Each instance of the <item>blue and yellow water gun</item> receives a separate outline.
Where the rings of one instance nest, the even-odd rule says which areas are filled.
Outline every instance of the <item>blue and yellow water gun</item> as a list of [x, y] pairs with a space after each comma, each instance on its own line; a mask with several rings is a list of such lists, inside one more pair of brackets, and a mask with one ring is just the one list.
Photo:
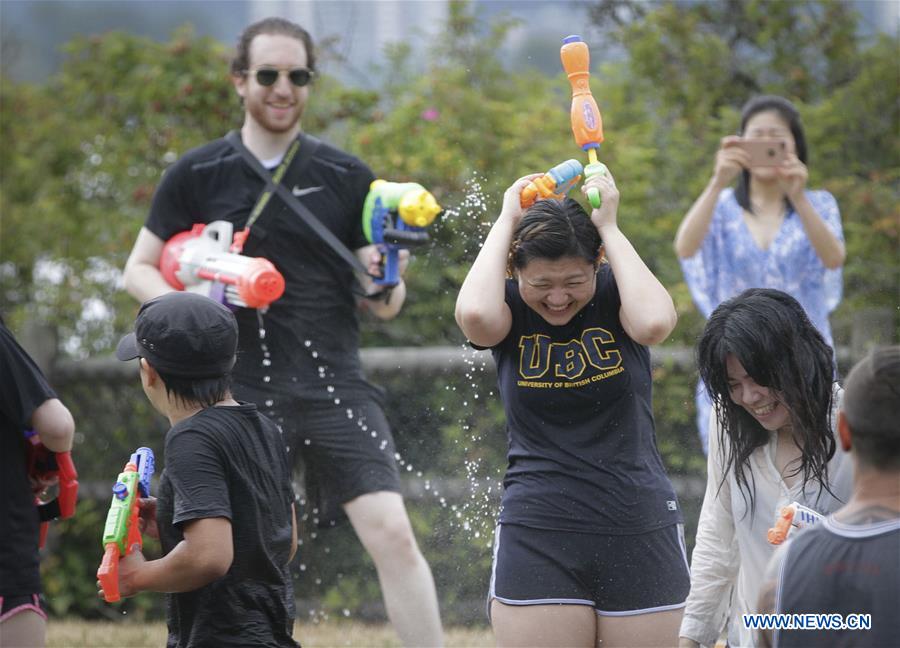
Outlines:
[[376, 284], [386, 287], [393, 287], [399, 283], [399, 250], [426, 245], [431, 240], [424, 228], [432, 223], [442, 211], [433, 195], [419, 184], [411, 182], [401, 183], [376, 179], [371, 184], [364, 206], [362, 218], [363, 230], [368, 241], [378, 247], [383, 256], [383, 277], [373, 279]]

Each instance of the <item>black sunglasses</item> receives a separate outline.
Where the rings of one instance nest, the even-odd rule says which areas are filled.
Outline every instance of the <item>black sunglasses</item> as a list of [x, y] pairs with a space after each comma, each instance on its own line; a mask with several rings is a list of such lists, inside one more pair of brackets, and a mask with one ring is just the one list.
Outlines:
[[[274, 85], [277, 81], [282, 71], [287, 72], [289, 78], [293, 85], [300, 87], [306, 86], [311, 81], [315, 74], [312, 70], [305, 68], [298, 68], [287, 70], [282, 70], [271, 68], [260, 68], [255, 71], [255, 76], [258, 83], [262, 86], [268, 87]], [[251, 70], [244, 70], [245, 74]]]

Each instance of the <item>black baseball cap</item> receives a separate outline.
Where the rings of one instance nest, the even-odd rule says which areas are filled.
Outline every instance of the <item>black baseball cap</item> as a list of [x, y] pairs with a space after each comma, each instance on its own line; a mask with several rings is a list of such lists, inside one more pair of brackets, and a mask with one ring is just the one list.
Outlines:
[[192, 292], [170, 292], [148, 301], [141, 306], [135, 322], [135, 331], [124, 336], [117, 345], [116, 356], [119, 360], [126, 361], [141, 357], [146, 358], [155, 369], [170, 375], [189, 378], [213, 378], [226, 374], [235, 364], [238, 336], [238, 327], [233, 313], [224, 305], [207, 297]]

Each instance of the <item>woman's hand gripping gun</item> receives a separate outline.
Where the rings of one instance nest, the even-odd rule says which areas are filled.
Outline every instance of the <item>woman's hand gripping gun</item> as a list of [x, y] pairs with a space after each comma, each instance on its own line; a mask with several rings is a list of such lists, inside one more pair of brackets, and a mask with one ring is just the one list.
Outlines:
[[[590, 55], [587, 44], [583, 42], [580, 36], [570, 35], [564, 39], [560, 54], [562, 64], [567, 74], [572, 90], [572, 100], [570, 117], [573, 134], [578, 145], [588, 153], [589, 163], [584, 169], [585, 178], [589, 178], [599, 173], [606, 173], [606, 166], [598, 161], [597, 152], [604, 139], [601, 113], [590, 91], [589, 78]], [[588, 197], [592, 207], [597, 210], [602, 203], [598, 189], [592, 188], [588, 192]]]
[[376, 179], [371, 184], [364, 206], [362, 217], [363, 230], [368, 241], [378, 246], [384, 260], [383, 276], [372, 278], [376, 284], [389, 288], [399, 284], [399, 250], [426, 245], [431, 240], [424, 228], [433, 222], [442, 211], [432, 194], [417, 183], [399, 183]]
[[770, 544], [779, 545], [783, 543], [787, 538], [792, 528], [803, 528], [818, 523], [824, 517], [815, 511], [796, 502], [793, 502], [786, 506], [782, 507], [776, 520], [774, 527], [768, 530], [767, 539]]
[[150, 497], [150, 484], [155, 466], [154, 454], [150, 448], [142, 447], [137, 449], [119, 475], [112, 489], [113, 495], [107, 516], [102, 541], [104, 549], [103, 559], [97, 573], [97, 578], [101, 585], [106, 602], [114, 602], [120, 600], [118, 565], [121, 558], [142, 547], [142, 539], [139, 525], [140, 497]]
[[534, 179], [522, 190], [520, 197], [521, 208], [526, 209], [541, 199], [551, 198], [562, 199], [575, 184], [581, 179], [582, 167], [581, 163], [571, 158], [555, 166], [542, 176]]

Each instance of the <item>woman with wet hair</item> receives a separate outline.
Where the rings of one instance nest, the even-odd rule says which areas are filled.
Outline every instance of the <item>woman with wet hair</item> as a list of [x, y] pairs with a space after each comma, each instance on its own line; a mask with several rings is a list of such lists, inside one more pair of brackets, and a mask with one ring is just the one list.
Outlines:
[[852, 466], [837, 440], [836, 412], [841, 392], [834, 380], [835, 370], [832, 350], [798, 301], [782, 291], [771, 289], [750, 289], [718, 306], [711, 314], [698, 345], [697, 360], [700, 374], [713, 404], [709, 425], [708, 479], [691, 565], [691, 590], [680, 632], [682, 646], [714, 645], [728, 619], [728, 643], [733, 646], [753, 645], [752, 631], [743, 626], [741, 615], [754, 612], [763, 573], [774, 548], [766, 538], [780, 508], [795, 501], [824, 515], [839, 509], [852, 493]]
[[501, 512], [495, 535], [493, 566], [488, 605], [497, 645], [576, 646], [672, 646], [675, 642], [689, 583], [682, 528], [682, 514], [657, 450], [652, 412], [649, 346], [665, 340], [677, 323], [671, 298], [616, 225], [619, 193], [609, 173], [588, 179], [583, 190], [598, 188], [603, 204], [588, 215], [576, 200], [540, 200], [524, 212], [519, 197], [534, 175], [519, 179], [505, 192], [502, 209], [459, 293], [455, 319], [474, 347], [491, 348], [497, 367], [499, 391], [506, 413], [509, 447]]
[[[793, 104], [780, 96], [764, 95], [751, 98], [742, 109], [739, 134], [722, 138], [709, 182], [682, 220], [673, 243], [693, 299], [702, 316], [708, 318], [717, 305], [748, 288], [767, 287], [785, 291], [797, 299], [830, 346], [833, 342], [828, 316], [841, 301], [843, 264], [845, 256], [841, 219], [837, 202], [828, 191], [808, 189], [808, 149], [799, 113]], [[697, 387], [697, 424], [701, 443], [706, 451], [710, 403], [701, 382]], [[753, 154], [757, 144], [772, 144], [762, 151], [783, 151], [777, 164]]]

